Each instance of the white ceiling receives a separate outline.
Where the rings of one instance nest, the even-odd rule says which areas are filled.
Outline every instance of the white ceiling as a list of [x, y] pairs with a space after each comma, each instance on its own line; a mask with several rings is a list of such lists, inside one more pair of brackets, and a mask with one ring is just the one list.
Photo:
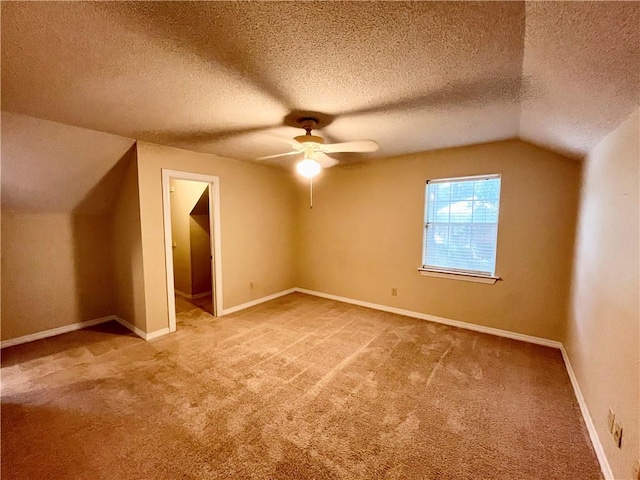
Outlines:
[[[2, 109], [98, 131], [242, 159], [284, 152], [289, 148], [282, 141], [302, 132], [282, 123], [286, 115], [295, 110], [319, 111], [335, 118], [321, 133], [333, 142], [373, 137], [382, 146], [376, 154], [342, 155], [343, 160], [365, 159], [518, 137], [579, 159], [636, 108], [640, 100], [640, 2], [228, 2], [2, 2]], [[96, 161], [71, 149], [67, 156], [80, 155], [73, 163]], [[72, 148], [75, 140], [61, 136]], [[3, 144], [7, 134], [3, 117]]]

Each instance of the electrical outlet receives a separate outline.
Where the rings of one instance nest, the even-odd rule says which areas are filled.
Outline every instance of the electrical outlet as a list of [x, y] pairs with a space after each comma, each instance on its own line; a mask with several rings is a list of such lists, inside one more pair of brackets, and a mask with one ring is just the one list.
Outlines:
[[393, 296], [397, 296], [397, 288], [392, 288], [391, 291], [391, 295]]
[[618, 448], [621, 448], [622, 444], [622, 440], [623, 428], [619, 421], [615, 421], [613, 435], [614, 440]]
[[614, 431], [615, 415], [612, 409], [610, 407], [609, 410], [607, 420], [608, 428], [610, 433], [613, 434]]

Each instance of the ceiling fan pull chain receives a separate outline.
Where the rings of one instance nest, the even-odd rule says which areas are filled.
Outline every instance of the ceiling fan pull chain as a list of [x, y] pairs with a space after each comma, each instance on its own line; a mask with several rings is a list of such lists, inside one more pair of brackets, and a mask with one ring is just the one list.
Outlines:
[[313, 177], [309, 178], [310, 192], [310, 209], [314, 208], [313, 207]]

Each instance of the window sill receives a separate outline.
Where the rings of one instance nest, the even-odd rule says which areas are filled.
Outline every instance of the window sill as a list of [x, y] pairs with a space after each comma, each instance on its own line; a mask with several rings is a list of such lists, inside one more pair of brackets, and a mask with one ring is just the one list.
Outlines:
[[476, 274], [456, 272], [451, 272], [421, 268], [417, 268], [422, 276], [425, 276], [465, 281], [488, 284], [494, 284], [501, 279], [500, 277], [480, 275]]

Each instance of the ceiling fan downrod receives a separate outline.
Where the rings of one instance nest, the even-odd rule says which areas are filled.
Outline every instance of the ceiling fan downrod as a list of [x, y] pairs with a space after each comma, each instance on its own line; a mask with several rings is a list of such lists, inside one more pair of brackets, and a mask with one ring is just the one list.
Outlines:
[[301, 127], [305, 130], [306, 134], [311, 136], [312, 135], [311, 131], [316, 128], [318, 121], [317, 119], [310, 117], [306, 117], [308, 118], [302, 118], [300, 119], [300, 123]]
[[298, 143], [311, 146], [311, 145], [316, 146], [321, 145], [325, 143], [323, 138], [317, 135], [315, 135], [311, 132], [318, 126], [318, 119], [311, 117], [303, 117], [298, 120], [298, 125], [306, 131], [305, 135], [301, 135], [294, 138]]

